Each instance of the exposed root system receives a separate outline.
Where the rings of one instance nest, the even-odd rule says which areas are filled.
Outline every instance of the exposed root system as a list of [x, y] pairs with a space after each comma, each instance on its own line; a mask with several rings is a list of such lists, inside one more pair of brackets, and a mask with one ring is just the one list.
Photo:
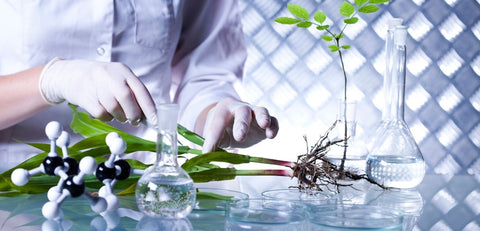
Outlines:
[[351, 186], [354, 184], [347, 182], [350, 180], [365, 180], [386, 190], [386, 187], [372, 180], [365, 174], [360, 174], [354, 169], [341, 168], [330, 162], [326, 156], [329, 150], [332, 145], [338, 145], [343, 146], [345, 142], [345, 139], [340, 139], [331, 141], [329, 138], [329, 134], [336, 125], [336, 121], [327, 131], [312, 147], [308, 147], [307, 137], [303, 136], [307, 144], [307, 150], [306, 154], [299, 155], [297, 161], [293, 167], [293, 177], [297, 178], [299, 185], [294, 187], [304, 191], [308, 191], [315, 190], [322, 191], [326, 189], [339, 192], [340, 187]]

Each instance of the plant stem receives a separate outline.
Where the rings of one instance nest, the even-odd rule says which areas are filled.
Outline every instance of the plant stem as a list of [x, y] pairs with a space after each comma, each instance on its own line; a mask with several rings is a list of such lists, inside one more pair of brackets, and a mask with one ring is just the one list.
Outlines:
[[257, 176], [261, 175], [280, 176], [287, 176], [292, 177], [293, 172], [291, 169], [285, 170], [269, 169], [271, 170], [236, 170], [235, 173], [238, 176]]
[[[342, 173], [343, 175], [344, 170], [345, 160], [346, 162], [347, 148], [348, 129], [347, 122], [347, 77], [343, 60], [341, 49], [338, 49], [339, 56], [341, 63], [344, 79], [344, 101], [343, 103], [345, 104], [343, 108], [344, 110], [343, 117], [344, 115], [344, 150], [343, 155], [340, 166], [339, 167], [340, 173]], [[339, 40], [341, 38], [336, 38], [336, 44], [339, 48], [340, 47]], [[343, 178], [342, 174], [341, 178]]]
[[273, 159], [258, 157], [251, 157], [250, 160], [250, 162], [261, 163], [266, 164], [270, 164], [280, 166], [290, 167], [290, 168], [294, 166], [294, 163], [289, 161], [285, 161]]

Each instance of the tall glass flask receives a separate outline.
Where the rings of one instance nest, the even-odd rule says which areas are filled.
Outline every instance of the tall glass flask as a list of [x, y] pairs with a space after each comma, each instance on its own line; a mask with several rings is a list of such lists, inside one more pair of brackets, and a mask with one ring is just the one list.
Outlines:
[[383, 89], [385, 97], [384, 98], [384, 106], [382, 112], [382, 120], [379, 126], [376, 131], [376, 137], [380, 137], [381, 135], [387, 127], [388, 123], [392, 118], [391, 110], [390, 108], [392, 104], [390, 95], [391, 95], [390, 91], [392, 87], [392, 79], [394, 75], [391, 73], [395, 70], [393, 68], [394, 56], [393, 54], [395, 49], [394, 40], [395, 27], [402, 25], [403, 20], [399, 18], [393, 18], [388, 21], [388, 26], [385, 43], [385, 65], [384, 78]]
[[425, 163], [422, 155], [404, 119], [404, 102], [406, 67], [406, 44], [407, 28], [404, 26], [397, 26], [395, 30], [394, 39], [394, 47], [392, 53], [393, 58], [391, 75], [389, 79], [389, 83], [385, 85], [387, 102], [384, 109], [388, 111], [387, 117], [383, 119], [384, 126], [380, 134], [375, 137], [373, 145], [367, 159], [367, 173], [368, 177], [381, 184], [387, 187], [404, 188], [412, 188], [420, 184], [424, 177], [425, 173]]
[[157, 158], [153, 166], [149, 167], [138, 181], [136, 189], [136, 199], [139, 209], [146, 215], [155, 217], [178, 218], [185, 218], [191, 211], [195, 203], [196, 193], [193, 181], [190, 177], [179, 165], [177, 161], [178, 150], [177, 149], [177, 127], [178, 105], [174, 104], [162, 104], [157, 108], [158, 118], [157, 153]]

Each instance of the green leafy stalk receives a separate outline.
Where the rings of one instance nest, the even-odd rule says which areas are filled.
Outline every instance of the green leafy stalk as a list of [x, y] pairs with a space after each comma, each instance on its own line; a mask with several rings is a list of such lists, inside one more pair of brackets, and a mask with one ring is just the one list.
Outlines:
[[[238, 170], [232, 167], [223, 168], [212, 162], [220, 162], [232, 164], [258, 163], [274, 165], [286, 167], [290, 169], [295, 164], [291, 162], [227, 152], [222, 149], [218, 149], [210, 153], [203, 154], [201, 150], [184, 146], [178, 146], [179, 157], [186, 159], [182, 166], [190, 175], [195, 182], [203, 182], [227, 180], [233, 179], [238, 175], [270, 175], [289, 176], [288, 171], [280, 170]], [[69, 152], [70, 156], [78, 160], [85, 156], [93, 156], [98, 163], [105, 161], [110, 153], [108, 147], [105, 143], [105, 138], [108, 133], [112, 132], [116, 132], [123, 138], [127, 145], [126, 154], [141, 151], [156, 152], [156, 143], [141, 138], [122, 131], [99, 120], [91, 118], [87, 113], [79, 112], [75, 106], [71, 106], [73, 111], [73, 119], [70, 125], [73, 131], [80, 134], [86, 138], [69, 147]], [[29, 145], [35, 147], [43, 152], [27, 160], [15, 167], [1, 174], [0, 175], [0, 190], [4, 196], [13, 196], [23, 194], [33, 194], [46, 192], [51, 187], [58, 183], [58, 177], [47, 176], [42, 174], [31, 177], [27, 185], [20, 187], [13, 184], [9, 178], [14, 169], [21, 168], [29, 170], [38, 167], [40, 165], [50, 149], [50, 145], [41, 143], [29, 143], [25, 145]], [[115, 187], [118, 190], [124, 190], [117, 195], [134, 195], [136, 183], [140, 176], [136, 175], [132, 175], [128, 179], [118, 182]], [[199, 145], [203, 145], [204, 138], [193, 132], [178, 124], [177, 130], [180, 135], [192, 143]], [[102, 184], [92, 175], [88, 175], [85, 179], [86, 186], [93, 189], [98, 189]], [[134, 169], [145, 169], [150, 165], [132, 159], [126, 159]], [[61, 153], [60, 148], [57, 153]]]
[[[339, 33], [332, 32], [331, 25], [325, 24], [327, 17], [325, 13], [321, 11], [314, 12], [313, 20], [311, 20], [308, 11], [300, 5], [292, 4], [288, 4], [287, 7], [289, 11], [295, 18], [289, 17], [279, 17], [273, 20], [279, 24], [294, 25], [300, 28], [308, 28], [313, 25], [318, 30], [327, 32], [327, 34], [320, 37], [327, 42], [333, 42], [333, 44], [328, 46], [331, 52], [338, 52], [343, 74], [344, 86], [343, 96], [344, 102], [347, 102], [347, 74], [345, 69], [345, 65], [343, 60], [342, 51], [352, 47], [349, 45], [342, 45], [341, 40], [344, 36], [344, 32], [348, 25], [352, 25], [357, 23], [359, 19], [356, 14], [361, 13], [365, 14], [377, 12], [380, 9], [377, 5], [389, 2], [391, 0], [355, 0], [353, 4], [347, 1], [343, 1], [339, 8], [339, 12], [344, 18], [344, 24]], [[340, 166], [340, 172], [343, 172], [345, 162], [347, 153], [347, 141], [348, 137], [347, 116], [347, 107], [344, 107], [344, 151], [342, 160]]]

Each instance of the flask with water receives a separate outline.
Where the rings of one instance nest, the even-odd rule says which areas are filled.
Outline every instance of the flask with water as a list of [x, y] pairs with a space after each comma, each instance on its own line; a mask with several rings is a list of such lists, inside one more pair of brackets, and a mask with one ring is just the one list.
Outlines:
[[404, 102], [406, 67], [406, 45], [407, 28], [404, 26], [396, 26], [394, 33], [394, 46], [391, 55], [393, 56], [392, 71], [386, 74], [386, 79], [385, 90], [387, 102], [384, 109], [389, 113], [384, 113], [382, 120], [382, 125], [377, 133], [367, 159], [367, 166], [366, 168], [368, 177], [378, 183], [387, 187], [402, 188], [412, 188], [420, 184], [424, 177], [425, 173], [425, 163], [422, 155], [404, 119]]
[[146, 170], [137, 183], [136, 192], [136, 199], [139, 209], [146, 215], [154, 217], [177, 218], [184, 218], [191, 212], [195, 203], [196, 196], [196, 192], [193, 181], [187, 173], [179, 165], [177, 161], [178, 150], [177, 147], [177, 127], [178, 105], [174, 104], [162, 104], [157, 108], [158, 118], [157, 151], [157, 158], [154, 164]]

